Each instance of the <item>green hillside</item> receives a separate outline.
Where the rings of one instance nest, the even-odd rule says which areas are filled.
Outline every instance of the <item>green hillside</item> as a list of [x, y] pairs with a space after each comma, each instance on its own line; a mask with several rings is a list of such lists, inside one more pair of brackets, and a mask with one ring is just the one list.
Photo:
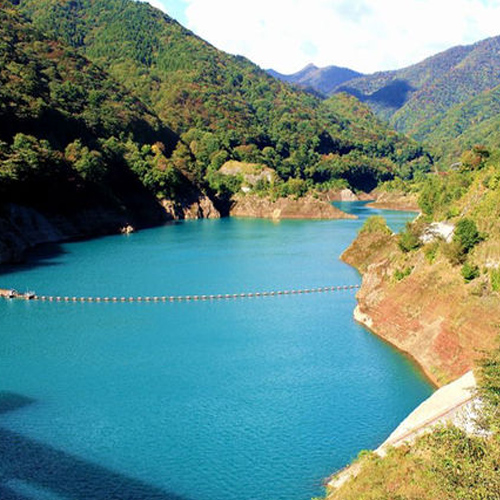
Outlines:
[[1, 51], [0, 77], [2, 84], [0, 88], [0, 111], [2, 115], [0, 126], [0, 138], [10, 140], [14, 131], [31, 132], [50, 141], [53, 145], [61, 147], [77, 138], [95, 142], [99, 138], [122, 134], [131, 134], [134, 139], [154, 141], [161, 139], [172, 149], [177, 141], [175, 134], [162, 125], [158, 117], [106, 73], [70, 48], [60, 43], [47, 39], [24, 18], [1, 1], [0, 17]]
[[428, 58], [419, 63], [399, 70], [380, 72], [354, 79], [339, 87], [336, 91], [344, 91], [356, 96], [361, 100], [370, 104], [378, 116], [390, 121], [393, 115], [413, 98], [415, 93], [422, 89], [432, 85], [437, 81], [444, 78], [472, 52], [472, 46], [464, 47], [460, 46]]
[[152, 107], [164, 123], [182, 137], [183, 141], [175, 155], [182, 158], [186, 145], [197, 158], [191, 175], [200, 182], [210, 178], [213, 186], [217, 185], [216, 171], [228, 159], [265, 164], [275, 169], [283, 182], [294, 177], [310, 184], [329, 182], [338, 178], [345, 178], [355, 187], [371, 188], [379, 181], [401, 173], [406, 176], [428, 167], [428, 160], [419, 145], [395, 133], [372, 116], [368, 109], [355, 100], [337, 95], [329, 105], [304, 92], [294, 90], [274, 79], [244, 58], [231, 56], [217, 50], [159, 11], [146, 4], [129, 0], [21, 0], [20, 7], [43, 32], [66, 42], [103, 68]]
[[378, 116], [385, 119], [398, 130], [409, 134], [418, 140], [425, 141], [441, 155], [451, 157], [462, 149], [471, 146], [471, 141], [478, 140], [482, 142], [483, 133], [494, 142], [494, 116], [498, 107], [496, 101], [497, 87], [500, 83], [500, 66], [498, 62], [500, 54], [500, 37], [493, 37], [469, 46], [453, 48], [429, 58], [418, 64], [400, 70], [375, 74], [352, 80], [338, 90], [349, 92], [369, 104]]
[[105, 207], [132, 220], [141, 219], [145, 223], [158, 222], [163, 218], [155, 196], [175, 198], [182, 192], [195, 189], [180, 171], [168, 162], [167, 158], [179, 139], [155, 114], [102, 70], [65, 45], [46, 38], [4, 0], [0, 0], [0, 190], [2, 202], [14, 202], [54, 212], [75, 212], [84, 207]]
[[500, 85], [472, 98], [464, 103], [453, 106], [444, 116], [428, 120], [424, 131], [428, 141], [442, 159], [445, 166], [450, 164], [459, 156], [461, 151], [470, 149], [476, 145], [483, 145], [489, 148], [495, 148], [500, 142]]
[[457, 64], [452, 67], [447, 73], [433, 80], [418, 90], [403, 109], [397, 111], [391, 121], [398, 129], [406, 131], [418, 139], [425, 139], [429, 133], [425, 125], [429, 117], [446, 113], [453, 105], [465, 102], [487, 90], [497, 86], [500, 82], [500, 67], [498, 63], [500, 55], [500, 37], [485, 40], [472, 46], [469, 53]]

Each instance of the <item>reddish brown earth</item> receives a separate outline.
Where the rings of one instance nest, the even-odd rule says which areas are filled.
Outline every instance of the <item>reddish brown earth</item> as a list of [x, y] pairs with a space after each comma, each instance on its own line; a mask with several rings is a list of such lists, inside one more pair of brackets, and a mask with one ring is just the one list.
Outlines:
[[[433, 383], [440, 386], [457, 378], [472, 368], [476, 359], [481, 356], [481, 352], [497, 346], [500, 321], [500, 302], [498, 294], [484, 289], [480, 282], [465, 284], [460, 274], [460, 267], [452, 267], [444, 257], [438, 257], [432, 265], [426, 260], [422, 250], [404, 255], [397, 246], [397, 236], [378, 233], [361, 233], [343, 255], [343, 260], [357, 268], [363, 274], [363, 283], [358, 295], [358, 317], [375, 333], [412, 357], [422, 368]], [[410, 275], [398, 281], [394, 275], [396, 270], [402, 270], [409, 267], [413, 268]]]

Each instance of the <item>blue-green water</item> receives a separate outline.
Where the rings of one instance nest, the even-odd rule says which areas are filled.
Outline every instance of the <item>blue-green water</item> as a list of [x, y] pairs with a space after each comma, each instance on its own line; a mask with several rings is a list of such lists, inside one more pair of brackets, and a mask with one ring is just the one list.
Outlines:
[[[431, 392], [431, 388], [409, 361], [353, 321], [354, 291], [321, 294], [209, 302], [143, 304], [66, 304], [0, 300], [0, 448], [0, 499], [159, 500], [305, 500], [322, 493], [321, 480], [348, 462], [362, 449], [376, 447], [402, 418]], [[27, 266], [1, 269], [0, 286], [34, 290], [43, 295], [166, 295], [226, 293], [300, 288], [360, 283], [358, 272], [338, 260], [371, 210], [357, 203], [342, 206], [360, 215], [357, 221], [280, 221], [222, 219], [188, 222], [140, 232], [129, 237], [117, 236], [38, 250]], [[411, 215], [384, 211], [394, 229], [398, 229]]]

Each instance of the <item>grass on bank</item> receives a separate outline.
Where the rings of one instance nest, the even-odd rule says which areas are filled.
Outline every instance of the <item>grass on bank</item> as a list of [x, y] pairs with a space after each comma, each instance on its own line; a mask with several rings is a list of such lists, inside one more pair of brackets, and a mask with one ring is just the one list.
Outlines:
[[374, 453], [361, 452], [358, 462], [363, 466], [360, 474], [339, 489], [327, 492], [327, 500], [378, 500], [382, 499], [405, 500], [448, 500], [452, 499], [475, 500], [494, 500], [500, 497], [500, 349], [497, 349], [483, 360], [477, 371], [479, 386], [479, 393], [484, 403], [483, 413], [480, 424], [490, 432], [485, 437], [469, 436], [463, 431], [453, 426], [439, 427], [431, 433], [420, 437], [413, 445], [394, 448], [383, 459]]

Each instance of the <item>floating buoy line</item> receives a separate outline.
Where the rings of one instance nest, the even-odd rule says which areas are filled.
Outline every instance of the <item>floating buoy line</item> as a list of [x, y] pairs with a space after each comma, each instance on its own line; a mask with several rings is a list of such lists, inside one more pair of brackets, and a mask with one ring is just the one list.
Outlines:
[[34, 292], [30, 292], [20, 293], [15, 290], [6, 290], [0, 289], [0, 297], [7, 299], [19, 299], [29, 301], [79, 303], [143, 303], [209, 301], [251, 298], [270, 297], [329, 292], [358, 289], [361, 285], [354, 285], [332, 286], [315, 288], [286, 290], [228, 294], [192, 295], [168, 296], [114, 296], [108, 297], [62, 296], [38, 295]]

